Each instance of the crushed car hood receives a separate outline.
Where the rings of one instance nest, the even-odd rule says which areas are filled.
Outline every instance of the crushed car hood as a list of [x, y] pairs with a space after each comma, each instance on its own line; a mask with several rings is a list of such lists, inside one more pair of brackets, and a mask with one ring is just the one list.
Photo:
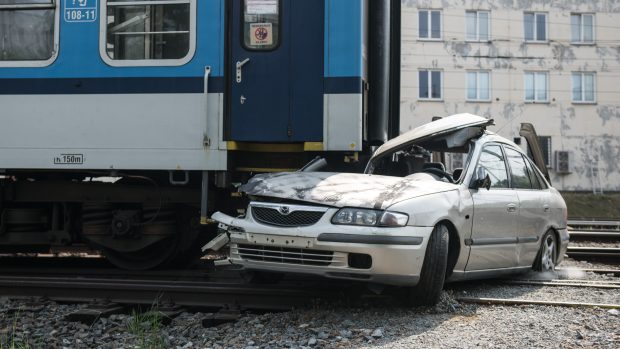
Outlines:
[[435, 180], [429, 175], [416, 176], [403, 178], [397, 177], [363, 174], [318, 172], [293, 172], [289, 173], [281, 173], [261, 174], [251, 178], [247, 184], [241, 186], [240, 191], [249, 195], [301, 201], [338, 207], [356, 207], [378, 209], [385, 209], [395, 203], [411, 198], [456, 189], [456, 185]]
[[479, 116], [467, 113], [463, 113], [445, 117], [418, 127], [390, 140], [378, 148], [374, 153], [373, 158], [377, 158], [387, 153], [424, 139], [450, 133], [464, 128], [477, 127], [484, 128], [494, 123], [493, 119], [489, 119]]

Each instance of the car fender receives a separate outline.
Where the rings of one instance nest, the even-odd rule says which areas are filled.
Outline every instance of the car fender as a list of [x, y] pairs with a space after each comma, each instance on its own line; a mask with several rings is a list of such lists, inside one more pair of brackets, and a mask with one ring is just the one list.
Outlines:
[[462, 186], [451, 191], [441, 192], [413, 198], [391, 205], [387, 210], [407, 213], [410, 217], [408, 225], [419, 226], [433, 227], [442, 222], [448, 222], [453, 226], [448, 229], [454, 229], [453, 233], [458, 236], [459, 254], [456, 258], [453, 270], [464, 270], [469, 254], [470, 247], [465, 244], [465, 240], [471, 238], [472, 226], [474, 210], [473, 209], [473, 201], [471, 194], [467, 188]]

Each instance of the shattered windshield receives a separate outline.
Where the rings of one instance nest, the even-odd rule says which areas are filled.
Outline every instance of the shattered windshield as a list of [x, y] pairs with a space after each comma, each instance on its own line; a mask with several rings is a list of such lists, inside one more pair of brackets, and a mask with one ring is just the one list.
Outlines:
[[398, 151], [383, 157], [374, 162], [367, 172], [372, 174], [401, 177], [405, 177], [420, 173], [424, 173], [432, 175], [435, 179], [453, 183], [458, 183], [462, 179], [462, 175], [469, 161], [471, 145], [468, 144], [464, 146], [456, 148], [445, 148], [429, 149], [414, 145], [407, 149]]

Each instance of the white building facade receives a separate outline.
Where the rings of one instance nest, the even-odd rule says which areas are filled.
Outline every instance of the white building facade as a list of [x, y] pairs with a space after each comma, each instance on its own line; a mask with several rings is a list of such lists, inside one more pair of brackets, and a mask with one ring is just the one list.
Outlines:
[[620, 1], [577, 1], [505, 0], [501, 1], [439, 0], [418, 1], [402, 0], [401, 133], [429, 121], [432, 117], [467, 112], [493, 118], [496, 125], [489, 130], [519, 142], [520, 123], [527, 122], [534, 123], [543, 145], [553, 185], [561, 190], [603, 192], [620, 190]]

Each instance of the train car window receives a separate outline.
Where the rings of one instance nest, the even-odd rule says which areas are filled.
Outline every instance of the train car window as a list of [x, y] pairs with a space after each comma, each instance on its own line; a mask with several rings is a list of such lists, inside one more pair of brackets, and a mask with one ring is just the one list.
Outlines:
[[193, 55], [195, 48], [195, 0], [106, 0], [102, 6], [106, 20], [101, 24], [105, 26], [105, 35], [102, 50], [102, 55], [107, 63], [113, 65], [181, 65], [189, 61]]
[[279, 45], [280, 7], [280, 0], [245, 0], [243, 11], [243, 40], [244, 46], [247, 50], [262, 51], [269, 51], [275, 49]]
[[0, 0], [0, 66], [45, 66], [51, 64], [57, 52], [57, 0]]

